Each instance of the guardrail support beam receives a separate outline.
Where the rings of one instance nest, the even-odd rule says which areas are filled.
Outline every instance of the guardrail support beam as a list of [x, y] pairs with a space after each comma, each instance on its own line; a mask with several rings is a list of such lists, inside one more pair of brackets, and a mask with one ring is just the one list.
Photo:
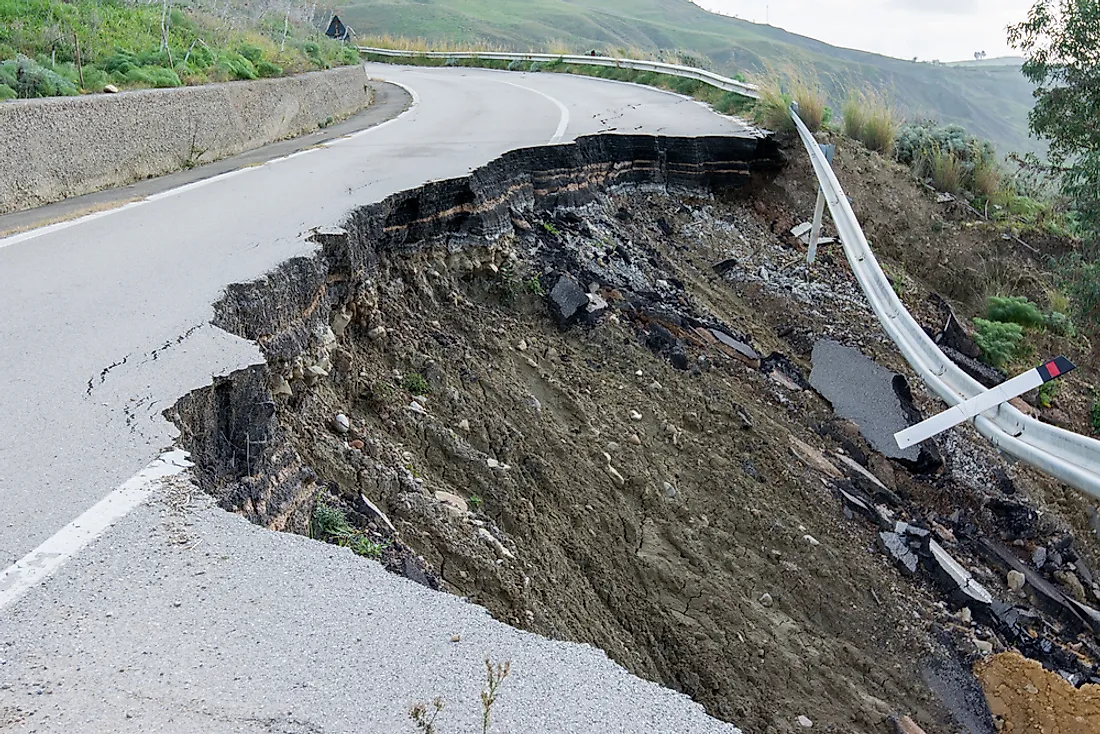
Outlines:
[[825, 204], [825, 195], [823, 189], [819, 187], [811, 230], [807, 255], [807, 264], [813, 264], [816, 259], [817, 248], [820, 235]]

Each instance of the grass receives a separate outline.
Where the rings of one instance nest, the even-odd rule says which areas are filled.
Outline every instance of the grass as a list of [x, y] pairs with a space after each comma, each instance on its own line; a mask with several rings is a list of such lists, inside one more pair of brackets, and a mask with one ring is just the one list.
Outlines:
[[849, 138], [859, 140], [866, 124], [867, 115], [864, 102], [860, 95], [850, 91], [842, 107], [842, 132]]
[[322, 541], [349, 548], [357, 555], [376, 560], [380, 559], [386, 544], [382, 541], [376, 541], [364, 530], [355, 527], [348, 521], [345, 511], [318, 499], [315, 505], [311, 520], [311, 537]]
[[952, 151], [940, 148], [936, 148], [926, 152], [924, 165], [928, 171], [936, 188], [941, 191], [953, 194], [957, 194], [962, 190], [964, 174], [962, 162]]
[[403, 386], [406, 390], [414, 395], [426, 395], [431, 392], [431, 386], [423, 376], [417, 372], [413, 372], [406, 375], [403, 382]]
[[[355, 50], [324, 37], [317, 29], [302, 23], [289, 23], [284, 37], [283, 18], [220, 17], [191, 6], [167, 6], [131, 3], [120, 0], [0, 0], [0, 87], [19, 97], [39, 97], [102, 91], [108, 83], [120, 88], [181, 86], [210, 82], [269, 77], [359, 62]], [[0, 90], [0, 97], [14, 96]]]

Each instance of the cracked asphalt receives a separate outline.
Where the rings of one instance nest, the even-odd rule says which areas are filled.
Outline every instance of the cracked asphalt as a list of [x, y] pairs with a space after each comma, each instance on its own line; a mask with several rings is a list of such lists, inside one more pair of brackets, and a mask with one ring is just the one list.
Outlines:
[[[474, 730], [484, 657], [513, 660], [513, 673], [504, 690], [497, 731], [733, 732], [685, 698], [629, 675], [592, 647], [548, 641], [495, 622], [480, 608], [395, 578], [341, 549], [262, 530], [219, 510], [177, 478], [20, 600], [0, 611], [0, 731], [7, 732], [316, 732], [413, 731], [405, 713], [410, 703], [440, 695], [447, 701], [444, 731]], [[370, 75], [401, 83], [416, 91], [420, 103], [395, 121], [336, 144], [6, 246], [0, 239], [0, 417], [0, 569], [14, 563], [133, 475], [173, 442], [174, 431], [160, 413], [188, 391], [261, 359], [255, 346], [208, 325], [213, 303], [227, 284], [255, 278], [285, 259], [308, 252], [311, 228], [338, 223], [350, 208], [432, 180], [461, 175], [510, 149], [547, 143], [565, 123], [565, 140], [605, 130], [609, 120], [621, 131], [690, 135], [732, 133], [740, 126], [686, 99], [639, 87], [568, 76], [367, 65]]]

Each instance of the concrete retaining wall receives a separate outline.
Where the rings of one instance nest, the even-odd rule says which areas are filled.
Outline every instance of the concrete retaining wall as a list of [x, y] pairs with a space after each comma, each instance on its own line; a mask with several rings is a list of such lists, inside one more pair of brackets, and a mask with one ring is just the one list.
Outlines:
[[187, 166], [228, 157], [274, 141], [312, 131], [330, 117], [337, 119], [353, 114], [370, 103], [366, 75], [361, 65], [274, 79], [75, 97], [12, 101], [0, 105], [0, 213], [24, 209], [178, 170]]

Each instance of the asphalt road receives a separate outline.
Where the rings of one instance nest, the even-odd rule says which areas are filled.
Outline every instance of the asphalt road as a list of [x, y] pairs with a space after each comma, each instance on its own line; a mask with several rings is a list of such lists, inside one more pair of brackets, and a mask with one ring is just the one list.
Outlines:
[[[448, 702], [446, 731], [473, 731], [483, 658], [512, 659], [514, 666], [501, 709], [501, 731], [734, 731], [707, 718], [690, 701], [629, 676], [594, 648], [556, 643], [515, 631], [455, 598], [421, 589], [343, 551], [301, 538], [264, 531], [213, 508], [179, 477], [148, 486], [153, 496], [39, 585], [5, 607], [0, 580], [0, 731], [331, 732], [412, 731], [405, 715], [408, 703], [441, 694]], [[564, 75], [368, 66], [369, 74], [408, 86], [417, 103], [397, 119], [320, 149], [215, 178], [76, 224], [0, 241], [0, 569], [12, 565], [113, 491], [171, 445], [175, 432], [160, 414], [182, 394], [260, 359], [255, 346], [210, 327], [211, 305], [229, 283], [252, 279], [289, 257], [307, 252], [310, 228], [338, 223], [350, 208], [435, 179], [461, 175], [508, 150], [608, 130], [686, 135], [733, 132], [735, 124], [688, 100], [648, 89]]]

